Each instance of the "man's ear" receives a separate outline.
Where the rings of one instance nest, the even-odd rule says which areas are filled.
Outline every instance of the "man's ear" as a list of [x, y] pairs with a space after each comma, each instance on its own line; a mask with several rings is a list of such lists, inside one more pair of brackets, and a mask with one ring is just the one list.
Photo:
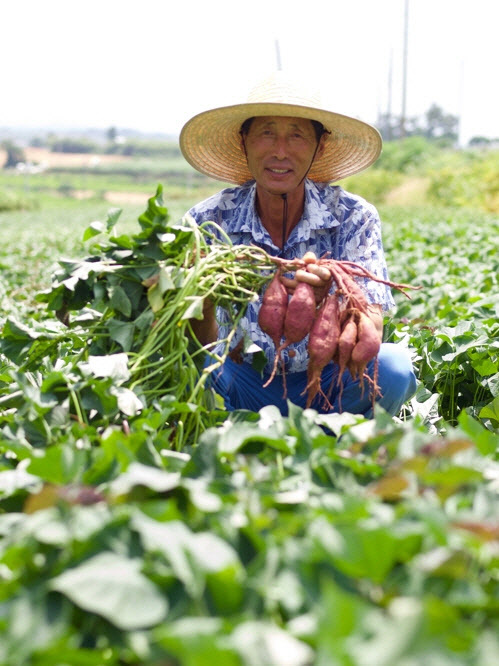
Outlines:
[[315, 157], [321, 157], [324, 152], [325, 148], [325, 146], [328, 134], [327, 133], [323, 133], [320, 138], [318, 147], [316, 153]]
[[240, 142], [242, 150], [247, 160], [246, 142], [245, 144], [245, 141], [246, 137], [244, 133], [241, 130], [240, 135]]

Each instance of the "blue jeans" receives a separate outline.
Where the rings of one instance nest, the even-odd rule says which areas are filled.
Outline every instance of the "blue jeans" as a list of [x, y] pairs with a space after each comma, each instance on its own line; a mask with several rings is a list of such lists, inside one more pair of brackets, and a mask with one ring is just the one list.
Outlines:
[[[276, 375], [271, 383], [264, 388], [268, 376], [263, 376], [246, 363], [237, 364], [228, 357], [223, 366], [212, 373], [210, 382], [215, 391], [223, 397], [226, 410], [245, 409], [257, 412], [263, 407], [270, 404], [276, 405], [284, 416], [288, 413], [287, 400], [304, 408], [307, 400], [306, 392], [307, 376], [306, 371], [286, 374], [287, 397], [284, 397], [283, 380], [282, 375]], [[416, 390], [416, 380], [409, 355], [404, 348], [392, 343], [383, 343], [378, 354], [378, 371], [377, 382], [381, 393], [375, 400], [391, 415], [397, 415], [403, 404], [413, 396]], [[343, 411], [358, 414], [371, 418], [373, 411], [370, 383], [364, 379], [363, 386], [359, 380], [353, 380], [348, 371], [343, 374], [343, 387], [341, 391], [338, 385], [338, 366], [332, 363], [324, 368], [321, 379], [322, 389], [328, 397], [330, 405], [325, 405], [323, 396], [317, 395], [310, 407], [322, 413]], [[371, 377], [375, 362], [371, 362], [366, 370]]]

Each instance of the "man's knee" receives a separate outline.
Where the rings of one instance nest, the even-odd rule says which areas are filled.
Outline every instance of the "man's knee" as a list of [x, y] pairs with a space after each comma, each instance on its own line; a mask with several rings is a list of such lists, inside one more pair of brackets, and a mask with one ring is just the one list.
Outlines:
[[411, 359], [408, 350], [399, 345], [391, 343], [383, 343], [378, 354], [378, 382], [383, 398], [396, 401], [402, 404], [411, 398], [414, 394], [416, 390], [416, 379]]

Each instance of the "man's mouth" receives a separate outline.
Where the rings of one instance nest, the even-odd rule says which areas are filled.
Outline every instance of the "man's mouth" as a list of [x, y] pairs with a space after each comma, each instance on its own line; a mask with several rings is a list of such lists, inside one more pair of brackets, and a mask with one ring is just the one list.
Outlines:
[[291, 169], [286, 169], [270, 168], [269, 166], [268, 170], [276, 174], [285, 174], [291, 172]]

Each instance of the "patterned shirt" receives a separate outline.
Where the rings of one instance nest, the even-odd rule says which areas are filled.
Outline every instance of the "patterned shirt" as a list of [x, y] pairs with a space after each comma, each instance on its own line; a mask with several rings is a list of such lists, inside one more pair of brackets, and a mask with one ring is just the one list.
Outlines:
[[[262, 248], [270, 255], [291, 259], [300, 258], [308, 251], [312, 251], [319, 257], [326, 255], [333, 259], [355, 261], [383, 280], [389, 280], [382, 243], [380, 221], [376, 208], [361, 198], [348, 192], [339, 186], [313, 182], [307, 179], [305, 183], [305, 202], [303, 215], [298, 224], [292, 230], [282, 250], [274, 244], [259, 217], [255, 206], [256, 190], [255, 181], [249, 181], [243, 185], [225, 189], [193, 207], [189, 212], [198, 224], [211, 221], [219, 225], [235, 245], [256, 245]], [[258, 326], [258, 314], [261, 303], [261, 297], [259, 302], [250, 303], [232, 343], [232, 348], [245, 336], [244, 350], [255, 344], [266, 354], [267, 362], [264, 372], [271, 373], [275, 352], [274, 343]], [[307, 336], [304, 340], [288, 347], [283, 353], [286, 373], [302, 371], [307, 369]], [[367, 279], [362, 281], [368, 301], [382, 306], [383, 310], [389, 310], [394, 304], [390, 288], [386, 285]], [[228, 334], [227, 314], [220, 310], [217, 314], [220, 328], [220, 340]], [[253, 358], [251, 353], [243, 353], [243, 361], [251, 363]]]

